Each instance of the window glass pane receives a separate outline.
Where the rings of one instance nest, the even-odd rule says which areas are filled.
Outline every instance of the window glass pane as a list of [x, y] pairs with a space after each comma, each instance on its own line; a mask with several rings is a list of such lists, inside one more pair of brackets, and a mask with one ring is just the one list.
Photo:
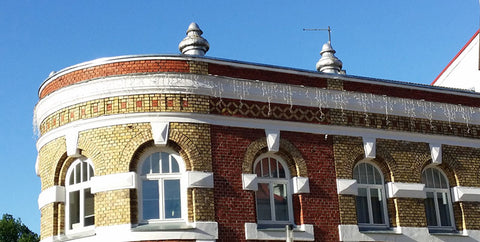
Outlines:
[[82, 176], [82, 182], [83, 182], [87, 181], [87, 177], [88, 173], [87, 174], [88, 168], [88, 163], [86, 162], [81, 162], [82, 166], [81, 174]]
[[441, 225], [439, 226], [452, 226], [451, 222], [449, 205], [448, 200], [447, 194], [444, 192], [441, 192], [437, 193], [437, 202], [439, 210], [440, 217], [440, 221]]
[[367, 178], [366, 163], [363, 163], [359, 164], [359, 181], [360, 179], [359, 183], [362, 184], [368, 184], [367, 182]]
[[145, 175], [150, 173], [151, 164], [150, 159], [151, 158], [148, 158], [143, 162], [142, 167], [141, 175]]
[[270, 195], [269, 184], [265, 183], [258, 183], [258, 189], [256, 192], [256, 200], [257, 216], [258, 220], [270, 220], [272, 219], [271, 214], [270, 199]]
[[364, 164], [366, 165], [367, 175], [367, 184], [375, 184], [374, 177], [374, 168], [373, 166], [369, 164]]
[[159, 196], [158, 181], [156, 180], [151, 181], [149, 180], [145, 180], [143, 181], [142, 182], [142, 192], [143, 218], [144, 220], [153, 219], [158, 219], [159, 217]]
[[181, 208], [180, 187], [180, 180], [165, 180], [164, 183], [164, 193], [165, 219], [174, 218], [181, 218]]
[[80, 196], [79, 191], [74, 191], [69, 193], [69, 202], [68, 206], [69, 212], [69, 221], [70, 227], [69, 229], [75, 228], [80, 226]]
[[438, 170], [436, 169], [432, 169], [434, 173], [434, 177], [435, 185], [434, 183], [435, 188], [442, 188], [441, 183], [441, 176], [442, 176]]
[[437, 226], [437, 221], [435, 208], [434, 195], [432, 192], [427, 192], [427, 198], [425, 199], [425, 203], [427, 222], [428, 226]]
[[367, 196], [367, 189], [363, 188], [358, 188], [358, 196], [356, 196], [356, 206], [358, 223], [369, 223], [368, 203]]
[[160, 173], [159, 167], [160, 157], [159, 153], [157, 153], [159, 152], [155, 153], [150, 156], [152, 171], [152, 173]]
[[169, 156], [169, 154], [164, 152], [162, 152], [161, 155], [161, 164], [162, 168], [161, 173], [170, 173]]
[[179, 166], [177, 161], [172, 155], [171, 157], [172, 173], [179, 173]]
[[269, 159], [267, 158], [263, 158], [261, 162], [262, 162], [262, 176], [260, 177], [268, 177], [270, 176], [269, 171]]
[[80, 183], [81, 180], [80, 179], [81, 175], [80, 177], [81, 173], [80, 175], [81, 169], [81, 163], [78, 163], [75, 168], [75, 180], [74, 184]]
[[374, 188], [370, 189], [371, 200], [371, 204], [373, 219], [373, 223], [376, 224], [385, 224], [384, 221], [384, 210], [381, 193], [382, 193], [382, 190], [377, 188]]
[[84, 190], [84, 197], [85, 201], [84, 202], [84, 215], [85, 219], [84, 222], [84, 226], [94, 225], [94, 195], [91, 193], [90, 188]]
[[258, 162], [255, 167], [255, 172], [257, 176], [257, 177], [261, 177], [262, 176], [261, 167], [261, 162]]
[[438, 171], [440, 178], [440, 188], [448, 189], [448, 183], [445, 176], [439, 172]]
[[269, 158], [270, 160], [270, 171], [271, 177], [276, 178], [278, 178], [277, 161], [275, 159], [271, 158]]
[[69, 181], [69, 185], [73, 185], [74, 183], [74, 172], [73, 172], [71, 173], [70, 174]]
[[378, 184], [379, 185], [383, 184], [382, 177], [379, 171], [379, 170], [372, 166], [374, 169], [374, 184]]
[[279, 178], [286, 178], [285, 171], [283, 165], [279, 162], [278, 162]]
[[90, 164], [89, 167], [89, 179], [88, 179], [89, 181], [91, 177], [95, 175], [94, 174], [93, 168]]
[[288, 205], [287, 198], [286, 185], [284, 184], [274, 184], [273, 191], [273, 197], [275, 209], [275, 217], [276, 221], [287, 221], [289, 220], [288, 211]]
[[359, 183], [359, 167], [358, 165], [354, 167], [353, 174], [353, 178], [358, 181], [356, 182]]

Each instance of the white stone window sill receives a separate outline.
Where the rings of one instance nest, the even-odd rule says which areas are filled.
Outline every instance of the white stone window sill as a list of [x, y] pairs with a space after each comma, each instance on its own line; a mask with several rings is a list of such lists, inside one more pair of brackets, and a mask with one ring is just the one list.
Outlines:
[[193, 229], [196, 227], [192, 224], [191, 224], [184, 222], [167, 222], [163, 223], [159, 222], [157, 223], [156, 223], [139, 224], [131, 229], [131, 230], [135, 232], [156, 231], [169, 231], [180, 230]]
[[468, 234], [460, 232], [460, 231], [453, 230], [449, 229], [444, 229], [430, 228], [428, 229], [430, 234], [430, 235], [435, 236], [459, 236], [464, 237], [468, 236]]
[[[247, 240], [286, 240], [286, 232], [284, 227], [282, 228], [274, 226], [275, 227], [268, 228], [268, 226], [262, 225], [257, 225], [257, 223], [245, 223], [245, 235]], [[314, 241], [314, 232], [313, 225], [309, 224], [303, 224], [297, 226], [293, 228], [293, 236], [295, 241]]]
[[88, 226], [90, 227], [85, 227], [66, 231], [65, 235], [61, 235], [59, 236], [62, 241], [67, 241], [72, 240], [89, 237], [97, 235], [96, 234], [95, 227], [93, 226]]
[[396, 227], [392, 228], [386, 227], [376, 227], [378, 228], [372, 227], [359, 227], [359, 231], [362, 233], [367, 234], [385, 234], [400, 235], [402, 234], [401, 229], [400, 229]]

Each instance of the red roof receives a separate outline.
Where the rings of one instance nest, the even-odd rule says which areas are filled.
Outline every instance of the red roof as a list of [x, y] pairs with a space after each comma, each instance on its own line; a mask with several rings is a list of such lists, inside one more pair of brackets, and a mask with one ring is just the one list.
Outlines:
[[480, 32], [480, 28], [470, 39], [456, 55], [447, 65], [440, 73], [430, 85], [434, 85], [436, 82], [440, 77], [450, 66], [458, 57], [466, 48], [473, 40], [479, 33]]

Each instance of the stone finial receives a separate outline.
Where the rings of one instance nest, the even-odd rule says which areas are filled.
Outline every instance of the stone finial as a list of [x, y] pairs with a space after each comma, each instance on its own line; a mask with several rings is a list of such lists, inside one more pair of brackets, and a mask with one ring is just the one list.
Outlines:
[[186, 33], [187, 35], [179, 44], [179, 50], [183, 53], [181, 54], [189, 55], [193, 55], [204, 56], [209, 49], [209, 44], [207, 40], [201, 36], [203, 33], [202, 31], [196, 23], [192, 22], [189, 26]]
[[332, 47], [330, 41], [328, 41], [328, 42], [324, 44], [320, 53], [321, 57], [317, 63], [316, 62], [316, 67], [317, 71], [325, 73], [344, 74], [345, 74], [345, 72], [342, 68], [343, 63], [334, 55], [336, 52]]

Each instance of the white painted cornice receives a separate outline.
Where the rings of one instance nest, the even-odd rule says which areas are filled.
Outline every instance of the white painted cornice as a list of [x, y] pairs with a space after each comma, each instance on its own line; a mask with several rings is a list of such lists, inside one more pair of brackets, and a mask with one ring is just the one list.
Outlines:
[[207, 96], [283, 104], [348, 110], [360, 112], [402, 116], [410, 118], [416, 118], [471, 124], [480, 124], [480, 112], [479, 108], [404, 98], [399, 98], [354, 92], [341, 91], [268, 82], [204, 75], [180, 73], [158, 73], [151, 74], [116, 76], [101, 78], [68, 86], [60, 89], [40, 100], [35, 109], [34, 121], [38, 126], [46, 117], [61, 109], [73, 105], [92, 100], [116, 96], [161, 93], [177, 93], [207, 95]]
[[163, 113], [135, 113], [103, 116], [96, 118], [75, 121], [50, 131], [46, 133], [37, 140], [37, 150], [47, 143], [57, 138], [64, 136], [68, 130], [74, 128], [79, 131], [109, 126], [133, 123], [168, 122], [175, 122], [202, 123], [233, 127], [261, 129], [270, 129], [272, 128], [285, 131], [300, 132], [316, 134], [338, 135], [342, 136], [361, 137], [366, 136], [378, 139], [383, 139], [400, 140], [413, 142], [434, 143], [456, 146], [480, 148], [480, 139], [475, 139], [453, 136], [435, 135], [409, 132], [353, 127], [295, 122], [272, 120], [241, 118], [227, 116], [190, 113], [161, 112]]

